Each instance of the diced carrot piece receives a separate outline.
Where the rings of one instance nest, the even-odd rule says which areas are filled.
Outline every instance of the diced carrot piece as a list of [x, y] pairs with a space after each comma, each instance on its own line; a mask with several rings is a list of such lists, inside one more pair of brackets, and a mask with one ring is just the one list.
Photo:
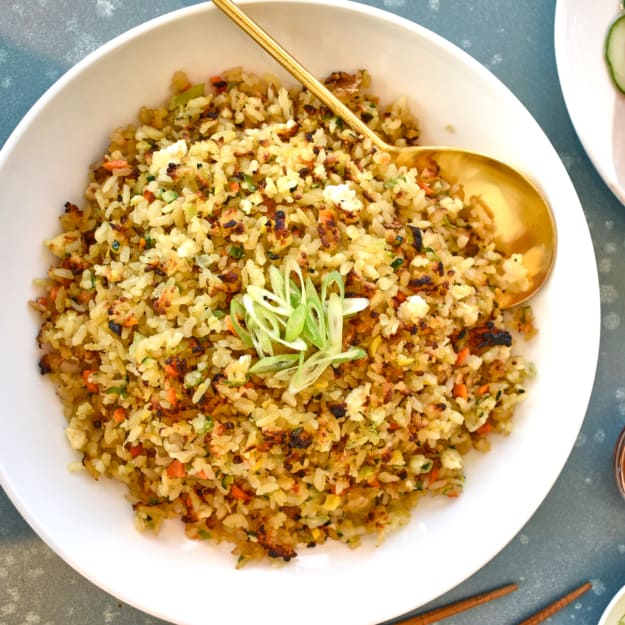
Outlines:
[[118, 407], [114, 410], [113, 415], [113, 419], [116, 423], [120, 423], [124, 421], [126, 418], [126, 410], [122, 407]]
[[227, 328], [230, 333], [236, 336], [237, 334], [230, 315], [229, 314], [225, 316], [225, 323]]
[[133, 459], [140, 455], [145, 451], [143, 446], [140, 442], [139, 444], [131, 446], [129, 450]]
[[178, 376], [178, 372], [176, 368], [172, 365], [170, 364], [166, 364], [164, 368], [165, 369], [165, 373], [171, 377], [175, 377], [174, 378]]
[[172, 406], [176, 406], [177, 404], [177, 399], [176, 390], [174, 387], [170, 387], [167, 389], [166, 396], [167, 400]]
[[460, 365], [464, 363], [464, 362], [470, 354], [470, 351], [468, 347], [464, 348], [458, 352], [456, 360], [456, 365]]
[[454, 385], [453, 392], [453, 396], [457, 398], [468, 399], [468, 389], [465, 383], [458, 383]]
[[231, 492], [232, 496], [241, 501], [247, 502], [251, 499], [251, 495], [241, 488], [234, 483], [231, 488]]
[[122, 322], [122, 326], [127, 327], [131, 327], [138, 324], [138, 320], [132, 315], [126, 319]]
[[200, 478], [201, 479], [208, 479], [208, 477], [204, 469], [201, 469], [200, 471], [196, 473], [196, 477]]
[[85, 370], [81, 373], [86, 386], [87, 390], [92, 393], [97, 393], [99, 388], [98, 385], [90, 380], [90, 376], [96, 371], [94, 370]]
[[486, 435], [492, 431], [493, 427], [491, 423], [487, 421], [481, 427], [477, 429], [477, 433], [481, 436], [482, 436]]
[[417, 183], [420, 188], [424, 190], [426, 195], [429, 196], [433, 194], [434, 192], [432, 188], [427, 184], [421, 180], [417, 180]]
[[168, 466], [166, 470], [169, 477], [176, 478], [181, 478], [185, 476], [186, 472], [185, 465], [175, 458], [172, 463]]
[[126, 160], [120, 159], [116, 160], [112, 160], [104, 162], [103, 165], [104, 169], [111, 172], [117, 169], [127, 168], [129, 164]]
[[477, 393], [478, 396], [482, 396], [488, 393], [489, 391], [489, 385], [488, 383], [483, 385], [478, 388]]
[[334, 213], [332, 209], [324, 208], [320, 208], [318, 214], [318, 221], [321, 223], [328, 223], [334, 221]]
[[235, 192], [235, 193], [239, 191], [240, 187], [239, 183], [236, 181], [232, 181], [229, 183], [229, 187], [230, 191]]

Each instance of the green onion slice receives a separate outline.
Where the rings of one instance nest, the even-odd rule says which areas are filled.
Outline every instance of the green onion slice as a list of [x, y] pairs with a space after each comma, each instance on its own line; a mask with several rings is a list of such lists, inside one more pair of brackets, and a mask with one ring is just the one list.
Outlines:
[[306, 320], [306, 302], [301, 302], [293, 311], [287, 321], [284, 333], [285, 340], [289, 342], [294, 341], [301, 335], [304, 329]]
[[314, 354], [304, 362], [300, 357], [300, 363], [290, 381], [289, 388], [289, 392], [294, 395], [311, 385], [321, 376], [328, 366], [340, 364], [347, 361], [363, 358], [367, 354], [362, 348], [351, 348], [350, 350], [337, 354], [331, 354], [321, 351]]
[[298, 354], [281, 354], [276, 356], [266, 357], [256, 362], [248, 371], [252, 374], [259, 374], [270, 373], [284, 370], [293, 367], [300, 358]]
[[329, 347], [332, 352], [336, 352], [340, 351], [342, 342], [343, 316], [343, 312], [342, 301], [336, 293], [331, 293], [328, 299], [327, 304], [328, 337]]
[[242, 328], [242, 327], [239, 323], [239, 318], [245, 318], [245, 310], [239, 301], [235, 299], [231, 300], [230, 313], [230, 317], [232, 325], [237, 335], [246, 348], [252, 347], [253, 343], [249, 332]]

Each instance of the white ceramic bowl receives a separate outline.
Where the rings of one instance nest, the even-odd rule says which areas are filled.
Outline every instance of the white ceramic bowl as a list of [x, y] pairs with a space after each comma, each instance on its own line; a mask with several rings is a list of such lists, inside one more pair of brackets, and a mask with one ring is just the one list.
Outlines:
[[544, 190], [555, 211], [560, 240], [558, 258], [549, 284], [534, 301], [540, 332], [527, 351], [540, 371], [510, 437], [494, 441], [492, 453], [468, 457], [466, 492], [458, 500], [432, 499], [419, 506], [411, 523], [378, 548], [369, 543], [354, 551], [336, 543], [305, 552], [286, 567], [251, 566], [236, 571], [226, 545], [221, 549], [186, 540], [180, 524], [170, 523], [159, 538], [136, 533], [131, 509], [117, 485], [69, 473], [66, 465], [75, 459], [65, 440], [60, 407], [51, 385], [37, 373], [36, 319], [26, 304], [35, 294], [30, 281], [48, 268], [41, 241], [55, 231], [65, 200], [80, 201], [89, 164], [102, 153], [110, 130], [132, 119], [141, 104], [161, 102], [173, 71], [183, 68], [200, 81], [231, 65], [285, 74], [211, 5], [194, 6], [150, 22], [114, 40], [77, 65], [41, 98], [9, 139], [0, 154], [0, 290], [3, 294], [0, 332], [2, 416], [0, 442], [0, 482], [27, 521], [58, 554], [89, 579], [121, 599], [159, 617], [182, 624], [250, 622], [309, 625], [325, 622], [361, 625], [377, 623], [418, 607], [455, 586], [484, 565], [520, 530], [545, 497], [565, 463], [582, 423], [594, 378], [599, 338], [599, 295], [594, 255], [582, 209], [566, 171], [542, 130], [515, 97], [484, 68], [450, 43], [410, 22], [362, 5], [336, 0], [277, 0], [240, 3], [319, 77], [337, 69], [368, 68], [383, 101], [406, 93], [422, 122], [424, 142], [460, 145], [492, 154], [524, 169]]
[[622, 625], [625, 621], [625, 585], [616, 594], [605, 609], [597, 625]]

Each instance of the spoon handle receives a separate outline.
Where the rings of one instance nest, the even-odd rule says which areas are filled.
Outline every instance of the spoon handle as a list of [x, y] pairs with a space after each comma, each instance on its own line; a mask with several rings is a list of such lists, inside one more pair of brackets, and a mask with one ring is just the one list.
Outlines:
[[355, 131], [367, 137], [379, 148], [386, 151], [390, 147], [356, 115], [332, 93], [264, 30], [237, 6], [230, 0], [213, 0], [213, 4], [217, 7], [279, 63], [282, 67], [299, 81], [314, 95]]

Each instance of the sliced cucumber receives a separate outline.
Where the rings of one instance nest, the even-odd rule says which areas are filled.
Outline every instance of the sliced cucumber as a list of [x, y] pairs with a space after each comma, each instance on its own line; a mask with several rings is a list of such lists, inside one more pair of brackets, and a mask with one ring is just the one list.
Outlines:
[[621, 92], [625, 93], [625, 14], [623, 14], [611, 25], [606, 39], [605, 50], [605, 56], [610, 75], [615, 85]]

